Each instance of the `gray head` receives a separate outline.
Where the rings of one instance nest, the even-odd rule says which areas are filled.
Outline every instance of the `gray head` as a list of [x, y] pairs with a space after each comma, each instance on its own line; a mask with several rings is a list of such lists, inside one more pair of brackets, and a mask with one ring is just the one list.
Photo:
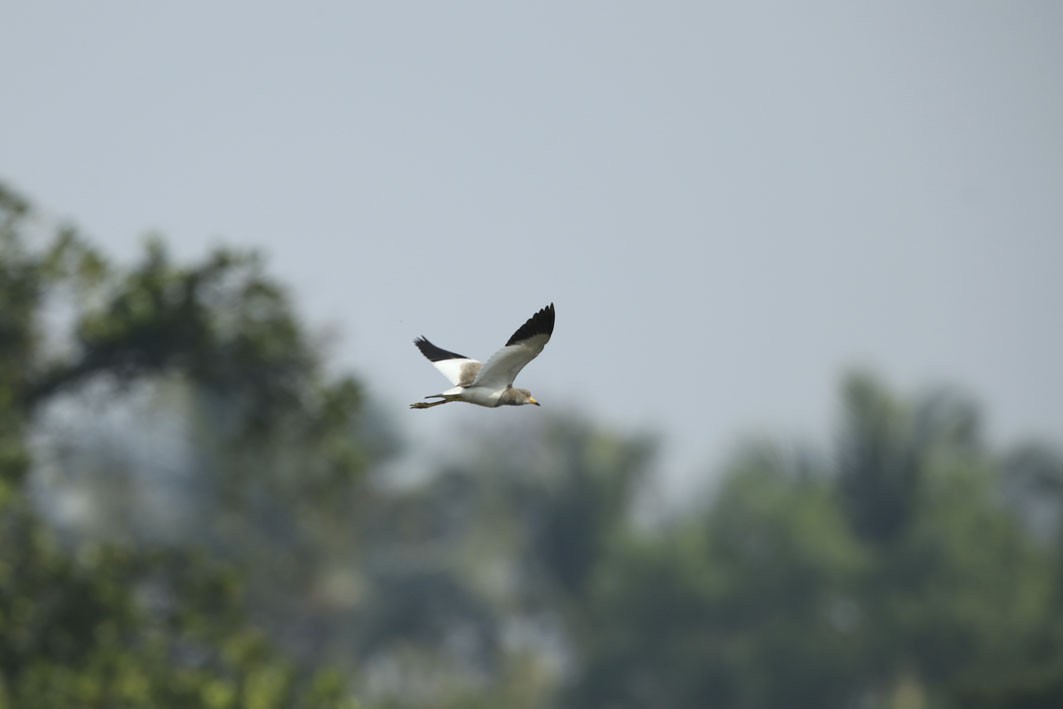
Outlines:
[[531, 404], [540, 406], [539, 402], [533, 397], [528, 389], [510, 387], [504, 391], [499, 400], [500, 405], [512, 405], [517, 406]]

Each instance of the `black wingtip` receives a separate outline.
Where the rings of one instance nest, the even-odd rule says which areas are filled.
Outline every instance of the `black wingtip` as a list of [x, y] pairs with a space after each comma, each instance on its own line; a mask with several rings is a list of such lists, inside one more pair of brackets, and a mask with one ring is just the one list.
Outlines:
[[508, 346], [527, 339], [537, 335], [552, 335], [555, 322], [555, 311], [553, 302], [537, 312], [522, 325], [511, 337], [505, 345]]
[[424, 356], [431, 361], [434, 362], [451, 359], [469, 359], [466, 356], [444, 350], [436, 346], [429, 341], [423, 335], [413, 341], [414, 343]]

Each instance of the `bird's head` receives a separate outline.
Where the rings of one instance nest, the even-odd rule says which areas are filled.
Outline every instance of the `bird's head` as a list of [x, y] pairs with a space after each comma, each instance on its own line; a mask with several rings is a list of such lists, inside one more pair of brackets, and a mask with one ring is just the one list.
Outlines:
[[526, 389], [516, 389], [520, 396], [519, 404], [532, 404], [538, 406], [542, 406], [531, 394], [530, 390]]

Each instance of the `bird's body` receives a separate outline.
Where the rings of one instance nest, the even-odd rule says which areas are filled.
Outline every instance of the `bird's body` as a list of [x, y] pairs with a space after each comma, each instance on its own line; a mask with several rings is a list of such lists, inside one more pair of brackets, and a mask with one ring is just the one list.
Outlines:
[[422, 402], [411, 404], [411, 408], [428, 408], [450, 402], [464, 402], [491, 408], [506, 405], [539, 404], [527, 389], [516, 388], [511, 385], [520, 370], [539, 354], [552, 335], [555, 317], [554, 305], [550, 304], [531, 317], [516, 331], [503, 348], [490, 357], [485, 363], [439, 348], [423, 337], [415, 340], [415, 345], [455, 387], [425, 398], [437, 398], [441, 400], [428, 403]]

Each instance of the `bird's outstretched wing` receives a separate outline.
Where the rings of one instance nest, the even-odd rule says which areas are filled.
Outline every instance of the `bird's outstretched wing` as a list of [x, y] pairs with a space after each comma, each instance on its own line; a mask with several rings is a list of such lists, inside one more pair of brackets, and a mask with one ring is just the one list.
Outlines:
[[480, 371], [482, 366], [480, 362], [462, 355], [444, 350], [434, 345], [423, 336], [413, 341], [425, 357], [430, 360], [437, 370], [441, 372], [453, 385], [465, 387], [472, 383]]
[[503, 389], [511, 385], [519, 372], [542, 351], [552, 334], [555, 321], [554, 304], [543, 308], [526, 321], [511, 337], [505, 346], [490, 357], [480, 370], [472, 385], [499, 389]]

